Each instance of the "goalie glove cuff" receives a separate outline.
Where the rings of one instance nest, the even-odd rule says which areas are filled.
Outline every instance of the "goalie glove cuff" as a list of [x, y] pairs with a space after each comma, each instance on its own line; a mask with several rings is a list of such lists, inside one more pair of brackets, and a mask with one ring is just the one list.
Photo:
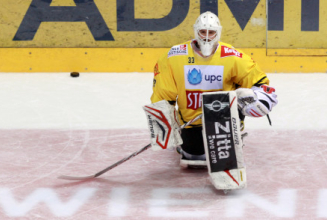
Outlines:
[[246, 115], [244, 116], [257, 117], [261, 117], [266, 115], [270, 112], [267, 108], [261, 101], [257, 100], [256, 101], [252, 103], [245, 106], [242, 110], [242, 114]]

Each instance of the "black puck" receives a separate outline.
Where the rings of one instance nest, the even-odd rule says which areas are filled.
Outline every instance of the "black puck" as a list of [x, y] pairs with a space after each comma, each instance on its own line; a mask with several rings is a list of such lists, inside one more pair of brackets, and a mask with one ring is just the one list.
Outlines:
[[70, 75], [72, 77], [79, 77], [79, 72], [71, 72]]

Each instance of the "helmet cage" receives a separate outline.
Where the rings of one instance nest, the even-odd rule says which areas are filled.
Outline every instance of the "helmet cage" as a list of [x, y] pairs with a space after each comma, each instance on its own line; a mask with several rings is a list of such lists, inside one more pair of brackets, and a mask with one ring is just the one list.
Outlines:
[[[200, 31], [199, 29], [197, 33], [199, 37], [198, 40], [201, 41], [207, 42], [214, 41], [219, 41], [217, 40], [218, 34], [216, 30], [202, 29]], [[210, 36], [209, 35], [209, 31], [214, 31], [215, 33], [214, 35]], [[201, 34], [201, 31], [204, 30], [206, 31], [206, 34], [205, 35]]]
[[[218, 44], [218, 42], [220, 39], [222, 27], [218, 18], [216, 15], [210, 12], [205, 12], [199, 16], [194, 25], [194, 32], [195, 38], [197, 41], [200, 47], [201, 53], [205, 56], [210, 56]], [[214, 31], [217, 33], [213, 36], [209, 37], [209, 31]], [[205, 36], [199, 32], [202, 30], [206, 30], [206, 34]]]

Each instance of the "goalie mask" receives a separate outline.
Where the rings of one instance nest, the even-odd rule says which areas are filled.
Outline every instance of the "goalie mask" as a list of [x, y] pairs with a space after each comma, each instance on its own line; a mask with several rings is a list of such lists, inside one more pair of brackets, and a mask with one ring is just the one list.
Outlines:
[[216, 15], [208, 11], [200, 15], [197, 19], [194, 25], [194, 30], [195, 38], [197, 41], [200, 47], [201, 53], [205, 56], [210, 56], [215, 48], [216, 48], [220, 39], [222, 27], [218, 18]]

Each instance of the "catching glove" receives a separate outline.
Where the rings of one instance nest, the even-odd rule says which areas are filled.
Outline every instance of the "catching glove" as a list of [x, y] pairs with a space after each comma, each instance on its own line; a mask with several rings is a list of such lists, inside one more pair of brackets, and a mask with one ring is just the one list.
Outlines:
[[266, 85], [263, 85], [259, 87], [252, 87], [251, 89], [245, 88], [240, 88], [236, 90], [236, 93], [238, 98], [238, 102], [239, 108], [241, 111], [243, 115], [253, 117], [261, 117], [267, 115], [272, 109], [278, 103], [277, 96], [275, 93], [275, 89]]

